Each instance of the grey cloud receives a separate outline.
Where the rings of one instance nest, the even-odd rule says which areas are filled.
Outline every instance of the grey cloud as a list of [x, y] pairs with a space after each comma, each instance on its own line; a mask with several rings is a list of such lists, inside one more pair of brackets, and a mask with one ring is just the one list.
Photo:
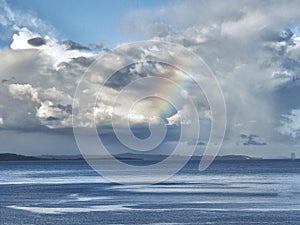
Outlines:
[[206, 143], [202, 141], [193, 140], [186, 143], [189, 145], [195, 145], [202, 146], [206, 145]]
[[[278, 1], [184, 1], [165, 6], [162, 10], [137, 12], [135, 28], [144, 32], [146, 36], [154, 36], [159, 40], [169, 41], [181, 44], [202, 57], [209, 65], [219, 79], [226, 101], [228, 113], [228, 139], [236, 138], [242, 133], [250, 134], [254, 133], [267, 138], [268, 144], [278, 133], [274, 128], [278, 127], [284, 115], [291, 115], [292, 110], [300, 109], [300, 104], [297, 98], [299, 95], [300, 53], [299, 42], [292, 35], [292, 31], [288, 27], [296, 18], [300, 18], [299, 1], [282, 2]], [[28, 50], [24, 51], [1, 50], [0, 55], [1, 59], [0, 76], [3, 84], [0, 91], [0, 103], [6, 106], [1, 111], [5, 128], [12, 127], [19, 123], [21, 128], [32, 125], [45, 127], [53, 125], [53, 129], [70, 126], [70, 118], [72, 99], [78, 81], [88, 66], [93, 62], [96, 57], [78, 57], [62, 63], [57, 67], [49, 63], [49, 59], [39, 51]], [[105, 106], [99, 106], [100, 114], [104, 118], [102, 122], [109, 116], [109, 103], [115, 91], [120, 89], [136, 79], [147, 76], [152, 72], [159, 72], [154, 65], [149, 64], [140, 66], [132, 65], [118, 72], [105, 84], [107, 88], [103, 94], [106, 99]], [[30, 84], [37, 92], [39, 101], [32, 101], [32, 95], [27, 94], [14, 98], [8, 94], [8, 84], [13, 83], [18, 84]], [[68, 50], [87, 50], [97, 48], [92, 46], [87, 47], [69, 40], [63, 43]], [[263, 145], [267, 143], [252, 135], [244, 135], [244, 145]], [[291, 119], [292, 129], [287, 132], [297, 132], [298, 126], [297, 122], [298, 114]], [[202, 100], [199, 95], [191, 90], [193, 100], [198, 101], [199, 111], [206, 109], [205, 107], [200, 108]], [[48, 102], [44, 109], [49, 110], [40, 117], [36, 117], [37, 109]], [[132, 52], [132, 57], [138, 60], [142, 57]], [[93, 82], [85, 91], [95, 88]], [[10, 80], [9, 74], [15, 75], [16, 80]], [[93, 116], [93, 112], [89, 111], [84, 117]], [[115, 62], [109, 62], [107, 66], [113, 66]], [[101, 114], [103, 109], [107, 111], [105, 116]], [[105, 50], [101, 44], [98, 49]], [[15, 112], [16, 104], [20, 110]], [[26, 99], [20, 97], [29, 95]], [[147, 26], [139, 28], [142, 24]], [[283, 128], [289, 128], [290, 124]], [[145, 83], [143, 88], [148, 87]], [[54, 86], [56, 90], [51, 91]]]
[[[299, 83], [297, 82], [300, 70], [298, 41], [294, 39], [292, 31], [288, 27], [294, 20], [300, 17], [300, 8], [299, 1], [286, 2], [274, 1], [240, 1], [222, 2], [212, 1], [208, 2], [200, 1], [189, 1], [184, 3], [172, 4], [151, 14], [157, 13], [160, 19], [166, 19], [167, 14], [174, 18], [170, 20], [170, 24], [180, 24], [181, 28], [175, 27], [177, 33], [168, 35], [160, 39], [180, 43], [201, 56], [208, 64], [216, 74], [221, 84], [226, 101], [229, 118], [227, 132], [231, 133], [231, 137], [242, 132], [253, 133], [258, 133], [271, 139], [277, 138], [276, 132], [268, 132], [278, 126], [277, 122], [284, 112], [288, 114], [291, 109], [300, 107], [294, 96], [298, 96]], [[264, 142], [257, 142], [252, 139], [245, 144], [257, 145], [264, 144]], [[147, 21], [147, 13], [138, 15]], [[153, 19], [148, 21], [153, 24]]]
[[59, 104], [57, 106], [53, 106], [56, 107], [70, 114], [72, 113], [72, 105], [70, 104], [65, 105]]
[[106, 47], [103, 43], [92, 43], [88, 45], [88, 48], [92, 50], [100, 51], [104, 51], [105, 52], [110, 51], [110, 49]]
[[141, 77], [146, 77], [147, 75], [143, 69], [142, 68], [140, 72], [136, 72], [134, 69], [136, 65], [137, 64], [132, 64], [134, 65], [129, 65], [129, 66], [118, 71], [109, 78], [105, 84], [107, 86], [115, 89], [118, 90], [127, 85], [131, 82]]
[[129, 73], [128, 68], [126, 68], [124, 69], [119, 71], [109, 78], [109, 80], [104, 84], [108, 87], [110, 87], [114, 89], [118, 90], [125, 86], [135, 79], [138, 78]]
[[[15, 129], [26, 129], [26, 127], [49, 126], [65, 127], [71, 126], [72, 100], [76, 86], [76, 79], [83, 75], [84, 67], [74, 63], [68, 68], [62, 68], [56, 69], [46, 56], [37, 51], [31, 50], [1, 50], [0, 55], [3, 59], [0, 68], [0, 76], [4, 81], [0, 90], [0, 100], [2, 107], [0, 109], [1, 115], [4, 119], [2, 129], [9, 129], [15, 127]], [[5, 77], [2, 77], [3, 74], [14, 74], [14, 79]]]
[[47, 42], [44, 38], [40, 37], [34, 37], [36, 38], [32, 38], [26, 41], [31, 45], [37, 47], [41, 46], [46, 44]]
[[243, 142], [243, 145], [250, 145], [263, 146], [268, 144], [265, 142], [261, 142], [255, 139], [259, 138], [259, 136], [252, 134], [248, 135], [242, 134], [239, 136], [243, 139], [247, 139], [245, 140], [247, 141]]
[[91, 58], [80, 56], [82, 57], [73, 58], [71, 62], [72, 63], [76, 63], [82, 66], [87, 67], [91, 65], [95, 60], [94, 58], [90, 57]]
[[1, 80], [2, 85], [3, 84], [13, 81], [15, 79], [14, 75], [13, 77], [4, 79]]
[[[168, 78], [172, 79], [172, 75], [171, 75], [175, 70], [172, 66], [168, 65], [158, 62], [154, 62], [148, 61], [150, 62], [139, 62], [128, 66], [118, 71], [109, 78], [105, 85], [107, 86], [118, 90], [127, 85], [131, 82], [139, 78], [141, 78], [151, 76], [169, 76]], [[140, 59], [138, 55], [136, 58], [137, 62]]]
[[67, 50], [89, 50], [91, 49], [78, 43], [71, 40], [67, 40], [62, 42], [66, 47]]
[[49, 117], [48, 118], [47, 116], [46, 121], [55, 121], [59, 120], [59, 118], [51, 116]]

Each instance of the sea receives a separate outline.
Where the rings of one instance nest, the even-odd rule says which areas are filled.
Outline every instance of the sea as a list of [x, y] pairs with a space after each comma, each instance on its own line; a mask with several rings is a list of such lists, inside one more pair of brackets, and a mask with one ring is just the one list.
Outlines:
[[[151, 185], [133, 184], [128, 185], [113, 183], [100, 176], [83, 160], [48, 160], [44, 161], [20, 161], [0, 162], [0, 225], [58, 225], [137, 224], [166, 224], [170, 225], [181, 224], [237, 224], [241, 225], [250, 224], [300, 224], [300, 160], [253, 160], [215, 161], [207, 170], [200, 172], [197, 161], [191, 161], [180, 171], [172, 177], [163, 182]], [[110, 163], [104, 159], [103, 163]]]

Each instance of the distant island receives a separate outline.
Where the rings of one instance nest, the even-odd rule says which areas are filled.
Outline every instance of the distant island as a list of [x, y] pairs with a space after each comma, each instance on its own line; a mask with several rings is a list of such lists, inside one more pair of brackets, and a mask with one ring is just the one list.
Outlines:
[[39, 160], [39, 158], [38, 157], [28, 156], [21, 155], [9, 153], [1, 153], [0, 156], [0, 161], [28, 161]]
[[[26, 161], [49, 160], [84, 160], [84, 158], [80, 155], [50, 155], [32, 156], [28, 156], [10, 153], [0, 153], [0, 161]], [[160, 161], [166, 158], [168, 156], [166, 155], [159, 155], [143, 154], [123, 153], [125, 154], [120, 154], [114, 155], [115, 158], [119, 160], [131, 160], [152, 161]], [[220, 161], [225, 161], [244, 160], [242, 161], [249, 160], [268, 160], [266, 159], [253, 157], [242, 155], [222, 155], [224, 156], [219, 156], [215, 157], [215, 160]], [[90, 156], [89, 159], [98, 160], [107, 160], [110, 158], [104, 157], [98, 157]], [[202, 156], [192, 156], [190, 160], [200, 160]], [[175, 156], [175, 158], [178, 157], [179, 160], [182, 156]], [[289, 159], [279, 159], [282, 160], [291, 160]], [[300, 159], [295, 159], [298, 160]]]

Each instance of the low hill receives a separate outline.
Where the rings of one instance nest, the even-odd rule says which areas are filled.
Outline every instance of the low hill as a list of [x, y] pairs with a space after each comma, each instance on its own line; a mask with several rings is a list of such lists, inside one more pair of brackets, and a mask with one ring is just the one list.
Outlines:
[[21, 155], [9, 153], [0, 153], [0, 161], [25, 161], [40, 160], [38, 157], [28, 156]]

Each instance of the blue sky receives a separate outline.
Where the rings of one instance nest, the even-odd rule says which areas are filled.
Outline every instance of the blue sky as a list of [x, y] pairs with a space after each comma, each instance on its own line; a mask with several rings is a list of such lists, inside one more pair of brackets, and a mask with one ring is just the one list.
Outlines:
[[172, 1], [163, 1], [155, 0], [151, 1], [143, 0], [118, 0], [114, 1], [108, 0], [97, 0], [81, 1], [63, 0], [65, 1], [57, 0], [46, 1], [34, 0], [10, 0], [8, 2], [12, 8], [22, 10], [30, 13], [41, 19], [55, 28], [60, 39], [71, 39], [83, 44], [87, 44], [97, 42], [104, 42], [107, 46], [112, 47], [118, 44], [128, 41], [134, 41], [135, 38], [131, 35], [125, 32], [122, 28], [122, 20], [132, 11], [144, 9], [158, 8]]

